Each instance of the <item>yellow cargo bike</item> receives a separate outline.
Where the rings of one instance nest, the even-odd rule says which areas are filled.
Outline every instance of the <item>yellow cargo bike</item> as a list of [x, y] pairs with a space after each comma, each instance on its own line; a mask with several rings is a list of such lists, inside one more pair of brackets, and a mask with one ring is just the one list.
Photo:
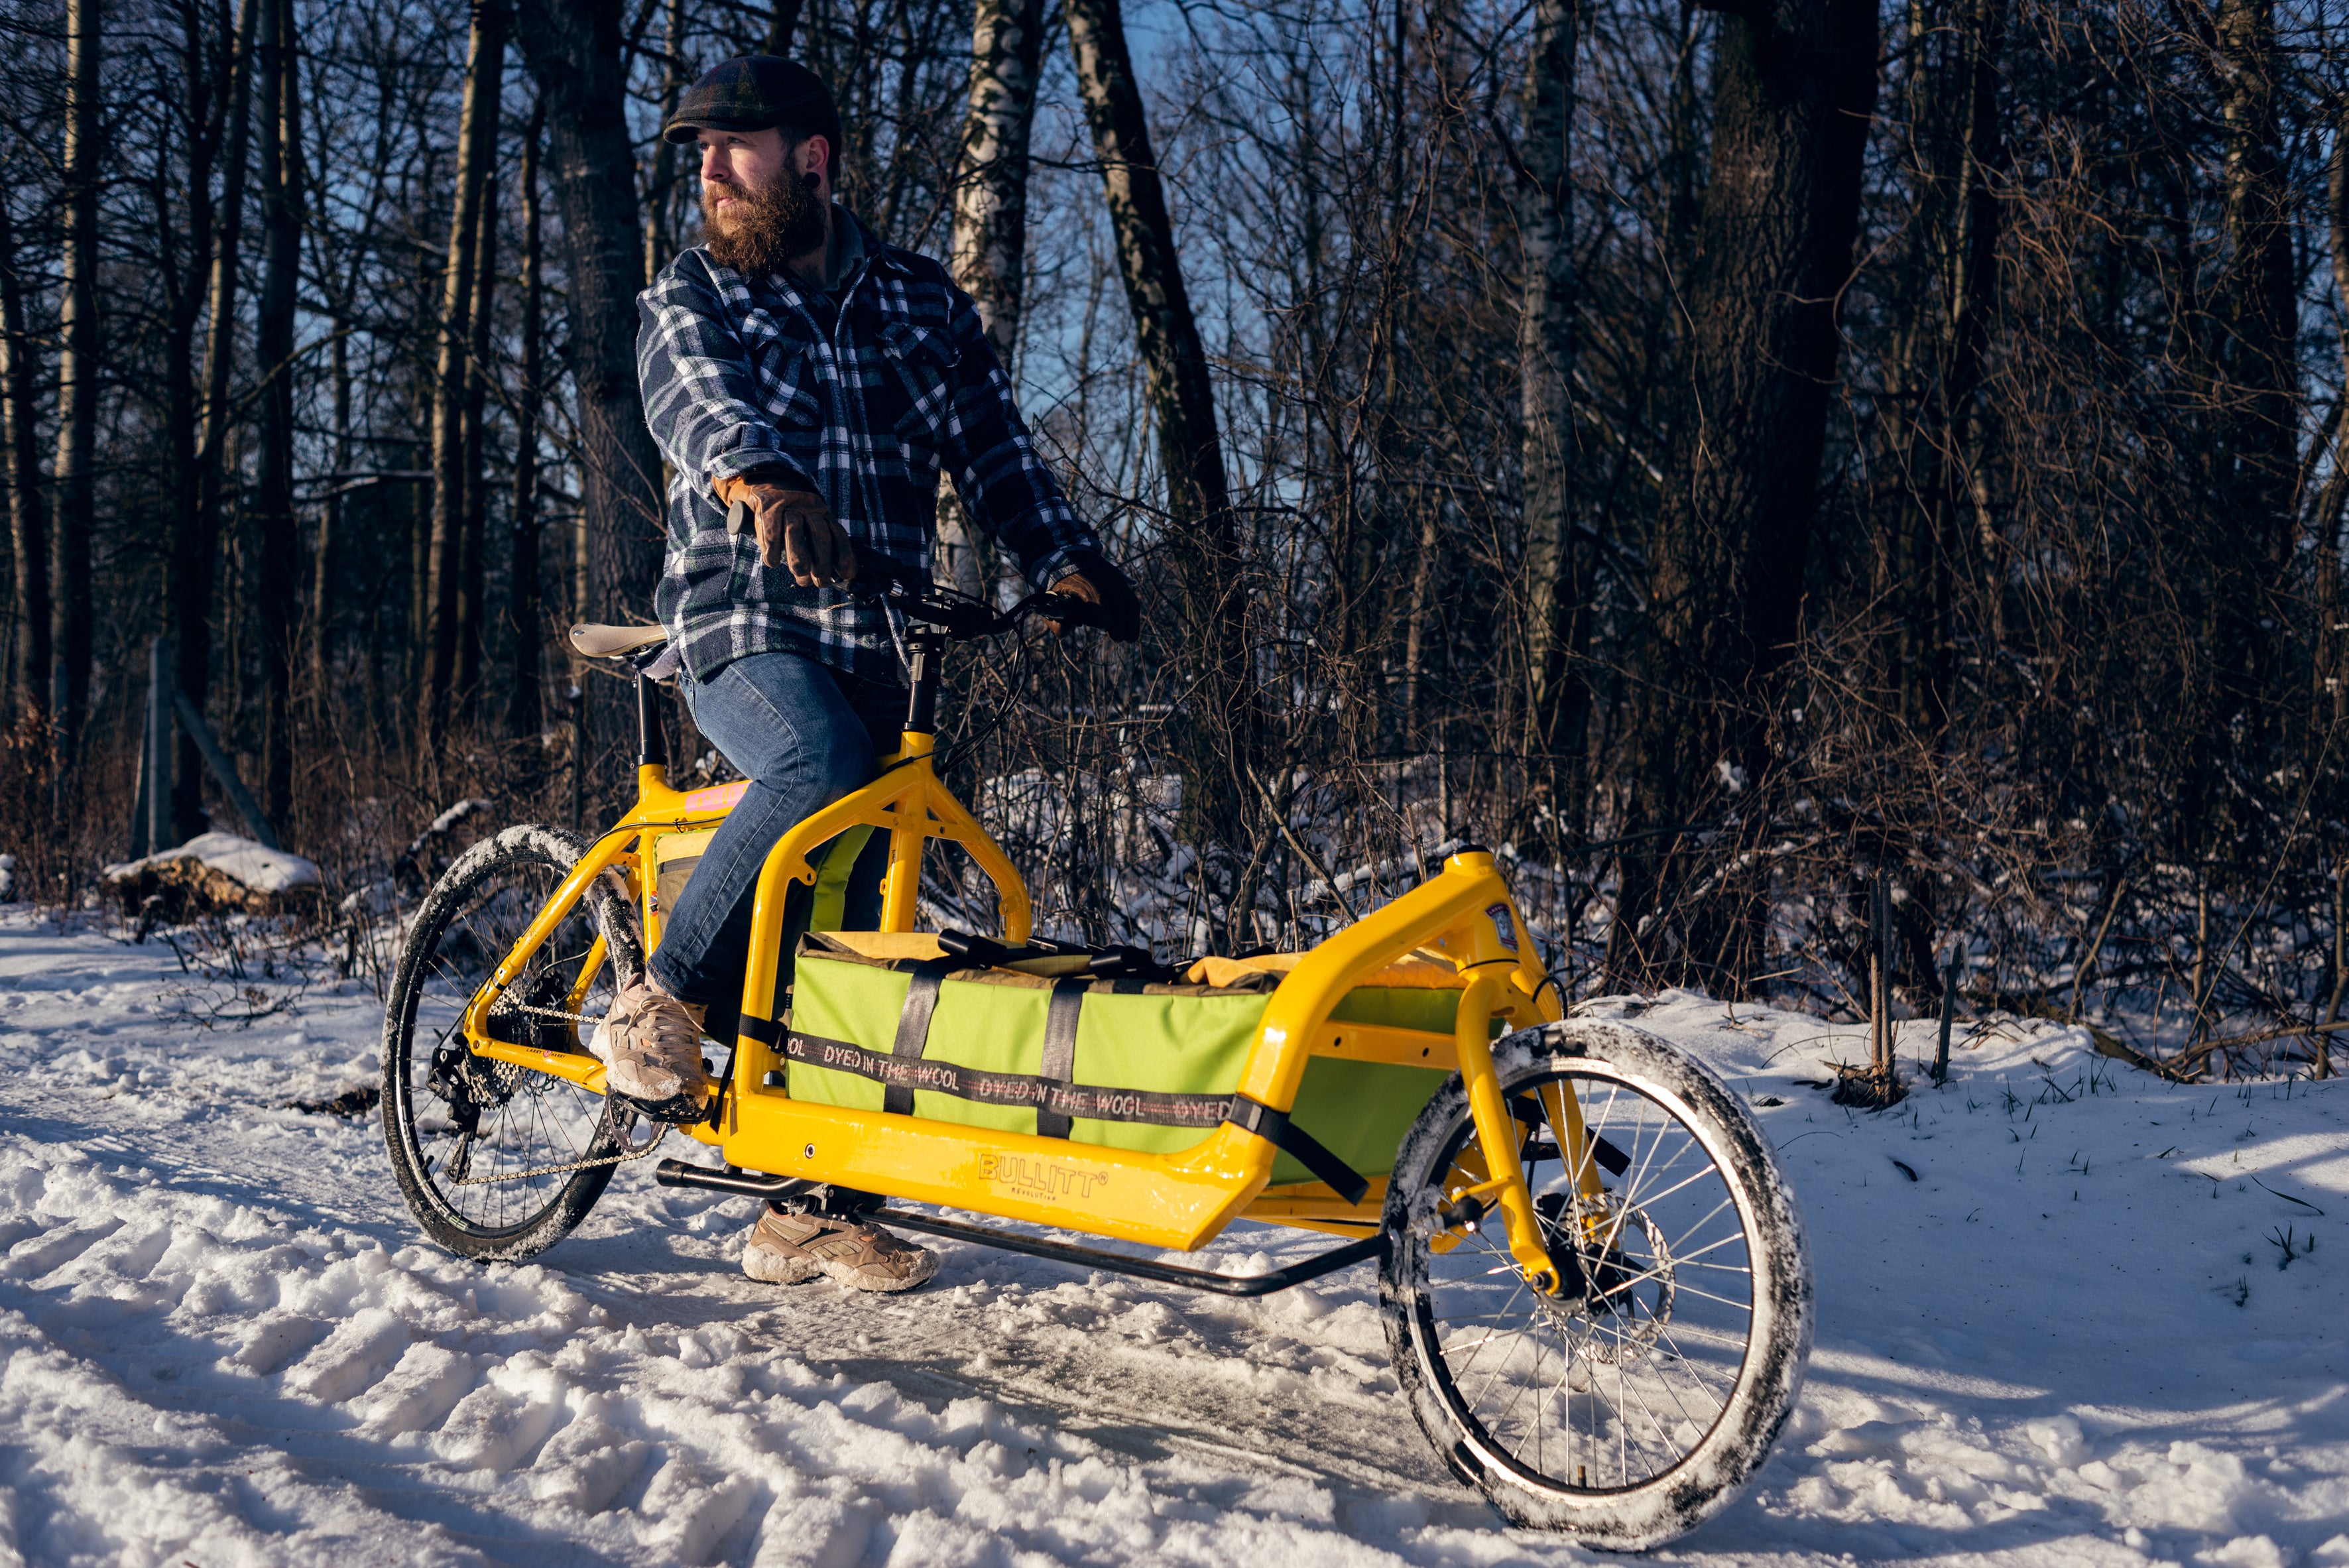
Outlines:
[[[709, 1045], [719, 1086], [688, 1134], [718, 1161], [661, 1161], [657, 1179], [1232, 1295], [1259, 1296], [1360, 1264], [1373, 1264], [1401, 1393], [1445, 1464], [1513, 1522], [1620, 1550], [1668, 1542], [1719, 1509], [1759, 1466], [1794, 1404], [1809, 1347], [1814, 1300], [1798, 1211], [1751, 1113], [1713, 1071], [1661, 1039], [1618, 1022], [1568, 1018], [1493, 856], [1465, 849], [1421, 885], [1306, 952], [1159, 965], [1147, 954], [1037, 940], [1023, 882], [983, 827], [938, 781], [933, 757], [940, 662], [948, 645], [1016, 630], [1030, 616], [1083, 622], [1090, 606], [1037, 594], [1005, 614], [865, 560], [859, 580], [903, 619], [913, 688], [901, 748], [872, 783], [799, 823], [764, 861], [739, 1013]], [[427, 1234], [461, 1256], [517, 1261], [552, 1247], [586, 1214], [616, 1171], [666, 1134], [613, 1099], [585, 1039], [658, 938], [662, 906], [743, 787], [671, 789], [647, 666], [661, 650], [658, 628], [577, 628], [581, 649], [637, 664], [638, 799], [592, 843], [557, 828], [515, 827], [476, 843], [438, 882], [408, 930], [384, 1027], [384, 1131], [399, 1186]], [[1067, 1240], [1071, 1233], [1179, 1253], [1205, 1247], [1237, 1222], [1288, 1226], [1340, 1238], [1334, 1246], [1270, 1273], [1237, 1276]], [[998, 935], [914, 931], [926, 843], [959, 846], [995, 884]], [[880, 932], [837, 931], [846, 869], [879, 833], [888, 845]]]

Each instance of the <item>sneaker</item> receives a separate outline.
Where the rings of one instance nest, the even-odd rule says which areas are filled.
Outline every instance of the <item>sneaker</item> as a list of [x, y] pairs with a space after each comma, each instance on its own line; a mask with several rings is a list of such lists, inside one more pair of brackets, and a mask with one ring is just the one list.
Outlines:
[[640, 982], [620, 988], [610, 1009], [587, 1043], [590, 1053], [607, 1065], [606, 1090], [654, 1119], [678, 1124], [696, 1123], [707, 1114], [707, 1092], [711, 1083], [701, 1055], [699, 1011]]
[[743, 1272], [752, 1279], [781, 1284], [802, 1284], [822, 1274], [861, 1291], [889, 1293], [909, 1290], [933, 1277], [940, 1263], [934, 1251], [904, 1241], [874, 1225], [818, 1214], [785, 1214], [771, 1209], [763, 1213], [750, 1235], [742, 1259]]

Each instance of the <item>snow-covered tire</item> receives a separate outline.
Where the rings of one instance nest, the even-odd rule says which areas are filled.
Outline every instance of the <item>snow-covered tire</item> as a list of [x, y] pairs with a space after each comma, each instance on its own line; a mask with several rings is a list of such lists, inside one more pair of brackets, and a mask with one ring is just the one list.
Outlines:
[[[559, 1171], [548, 1169], [604, 1159], [617, 1150], [599, 1096], [551, 1075], [474, 1057], [454, 1031], [461, 1006], [589, 846], [574, 834], [552, 827], [521, 825], [474, 844], [433, 886], [406, 933], [387, 1009], [382, 1043], [382, 1125], [395, 1178], [414, 1216], [430, 1239], [460, 1257], [514, 1262], [541, 1253], [573, 1230], [596, 1202], [615, 1171], [607, 1161]], [[601, 1016], [615, 975], [623, 982], [643, 972], [642, 940], [623, 883], [600, 876], [502, 997], [552, 1004], [567, 994], [593, 936], [604, 936], [608, 956], [583, 1016]], [[577, 1025], [509, 1010], [501, 1016], [545, 1049], [583, 1049]], [[489, 1180], [473, 1180], [473, 1161], [487, 1157]], [[419, 1016], [430, 1037], [419, 1047]], [[547, 1175], [502, 1177], [506, 1170]], [[477, 1130], [461, 1130], [469, 1113]]]
[[[1383, 1213], [1391, 1245], [1381, 1270], [1381, 1295], [1397, 1381], [1418, 1422], [1450, 1468], [1518, 1526], [1565, 1532], [1589, 1547], [1634, 1552], [1672, 1541], [1724, 1506], [1763, 1463], [1795, 1403], [1809, 1353], [1815, 1305], [1808, 1250], [1797, 1207], [1756, 1121], [1716, 1074], [1660, 1038], [1616, 1022], [1576, 1019], [1517, 1032], [1494, 1045], [1495, 1068], [1524, 1134], [1521, 1152], [1553, 1255], [1583, 1300], [1540, 1298], [1510, 1259], [1497, 1212], [1470, 1233], [1446, 1225], [1461, 1216], [1448, 1198], [1476, 1180], [1475, 1150], [1465, 1092], [1457, 1076], [1432, 1099], [1400, 1150]], [[1581, 1198], [1547, 1112], [1570, 1084], [1595, 1142], [1582, 1165], [1609, 1185], [1599, 1200]]]

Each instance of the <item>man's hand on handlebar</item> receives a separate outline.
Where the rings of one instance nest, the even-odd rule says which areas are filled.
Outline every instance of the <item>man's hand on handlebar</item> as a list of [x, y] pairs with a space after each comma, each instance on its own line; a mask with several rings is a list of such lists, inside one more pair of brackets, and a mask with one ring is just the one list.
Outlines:
[[1063, 637], [1075, 624], [1097, 624], [1119, 643], [1133, 643], [1140, 632], [1140, 603], [1131, 582], [1120, 569], [1097, 552], [1086, 548], [1071, 551], [1063, 561], [1062, 573], [1050, 585], [1049, 593], [1074, 597], [1098, 608], [1096, 613], [1081, 619], [1059, 619], [1047, 622]]
[[954, 641], [967, 641], [1009, 632], [1032, 617], [1063, 634], [1077, 626], [1099, 627], [1119, 642], [1133, 642], [1139, 635], [1139, 601], [1125, 575], [1096, 552], [1078, 549], [1061, 557], [1050, 588], [999, 614], [986, 600], [937, 585], [925, 573], [863, 544], [848, 545], [856, 568], [854, 593], [893, 607], [913, 621], [943, 630]]
[[787, 569], [795, 583], [802, 587], [843, 586], [855, 580], [856, 561], [850, 539], [818, 495], [793, 483], [781, 482], [772, 470], [754, 469], [750, 474], [719, 480], [711, 489], [729, 508], [729, 532], [754, 530], [763, 566]]
[[[1102, 603], [1101, 591], [1081, 573], [1071, 573], [1053, 583], [1048, 590], [1050, 594], [1071, 596], [1098, 607]], [[1065, 619], [1046, 619], [1044, 624], [1059, 636], [1065, 638], [1078, 626], [1078, 621], [1071, 617]]]

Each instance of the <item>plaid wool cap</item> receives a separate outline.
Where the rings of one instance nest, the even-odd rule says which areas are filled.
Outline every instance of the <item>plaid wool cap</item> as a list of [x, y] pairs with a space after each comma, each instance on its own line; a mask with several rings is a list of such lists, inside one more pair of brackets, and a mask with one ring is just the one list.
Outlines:
[[701, 76], [687, 91], [662, 132], [669, 142], [691, 142], [701, 129], [742, 132], [781, 127], [805, 134], [823, 134], [836, 151], [842, 141], [839, 114], [830, 89], [815, 73], [796, 62], [774, 56], [752, 55], [726, 60]]

